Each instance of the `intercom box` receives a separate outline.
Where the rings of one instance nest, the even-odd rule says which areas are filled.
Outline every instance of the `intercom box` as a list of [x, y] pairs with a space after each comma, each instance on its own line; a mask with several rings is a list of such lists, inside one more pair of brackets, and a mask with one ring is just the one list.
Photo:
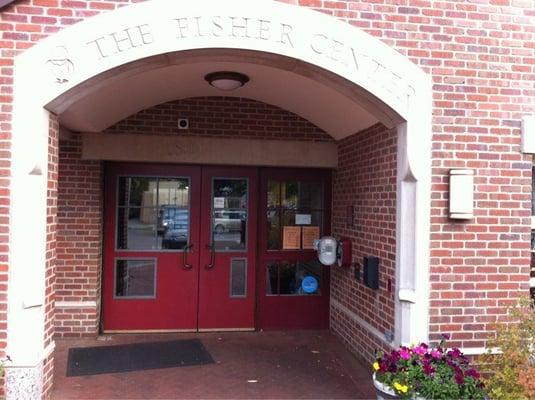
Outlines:
[[376, 290], [379, 289], [379, 258], [371, 256], [365, 256], [363, 259], [363, 276], [364, 284], [372, 289]]

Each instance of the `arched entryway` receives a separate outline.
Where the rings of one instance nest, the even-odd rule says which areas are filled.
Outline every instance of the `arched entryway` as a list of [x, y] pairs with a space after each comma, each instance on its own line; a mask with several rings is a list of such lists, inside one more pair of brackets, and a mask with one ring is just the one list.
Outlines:
[[[426, 340], [428, 327], [429, 170], [430, 150], [430, 82], [425, 74], [404, 57], [376, 39], [336, 19], [296, 7], [265, 1], [258, 4], [242, 1], [227, 3], [204, 1], [183, 3], [154, 0], [128, 7], [84, 21], [55, 35], [19, 56], [16, 61], [13, 127], [13, 166], [8, 338], [8, 352], [13, 360], [7, 379], [25, 374], [40, 383], [44, 366], [53, 349], [53, 270], [55, 255], [55, 220], [57, 201], [57, 149], [60, 127], [76, 131], [97, 132], [140, 110], [169, 101], [188, 97], [214, 95], [213, 89], [202, 80], [205, 73], [217, 70], [238, 70], [254, 78], [242, 90], [240, 96], [279, 106], [310, 121], [338, 140], [378, 123], [397, 131], [397, 188], [395, 332], [393, 342]], [[392, 337], [368, 324], [334, 298], [330, 305], [386, 345], [390, 344]], [[182, 157], [179, 150], [184, 143], [177, 139], [175, 150], [170, 150], [167, 157], [179, 162], [196, 162]], [[206, 155], [201, 151], [195, 155], [201, 163]], [[32, 243], [32, 252], [27, 251], [27, 243]]]

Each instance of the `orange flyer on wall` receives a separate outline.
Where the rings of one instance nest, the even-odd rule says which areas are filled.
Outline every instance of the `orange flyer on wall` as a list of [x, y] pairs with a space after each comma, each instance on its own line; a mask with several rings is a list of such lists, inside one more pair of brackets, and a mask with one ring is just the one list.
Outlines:
[[320, 231], [319, 226], [305, 226], [303, 227], [302, 228], [302, 248], [305, 249], [313, 249], [313, 245], [315, 240], [319, 239], [320, 233]]
[[297, 226], [283, 226], [283, 249], [301, 249], [301, 227]]

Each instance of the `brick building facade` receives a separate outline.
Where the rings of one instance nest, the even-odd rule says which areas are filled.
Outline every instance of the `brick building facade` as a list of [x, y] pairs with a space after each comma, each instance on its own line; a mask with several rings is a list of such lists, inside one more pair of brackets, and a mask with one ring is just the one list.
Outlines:
[[[37, 385], [32, 395], [47, 397], [52, 383], [54, 337], [96, 336], [100, 330], [106, 165], [111, 161], [159, 162], [158, 153], [145, 160], [131, 154], [129, 144], [113, 158], [84, 153], [89, 135], [136, 135], [157, 141], [169, 138], [265, 141], [270, 143], [336, 146], [337, 165], [332, 168], [332, 234], [352, 239], [353, 263], [349, 268], [330, 270], [330, 327], [353, 352], [369, 359], [375, 349], [414, 339], [437, 340], [445, 333], [468, 354], [478, 354], [507, 307], [530, 288], [532, 155], [521, 151], [522, 119], [535, 113], [535, 5], [532, 0], [436, 1], [350, 1], [294, 0], [286, 2], [258, 1], [258, 12], [244, 5], [243, 17], [232, 16], [228, 23], [221, 8], [203, 15], [205, 2], [185, 6], [183, 15], [164, 1], [94, 1], [16, 0], [0, 8], [2, 32], [0, 67], [0, 202], [1, 278], [0, 347], [13, 361], [6, 374], [7, 398], [16, 398], [27, 389], [16, 386], [17, 378], [30, 376]], [[214, 65], [216, 69], [250, 69], [251, 81], [232, 97], [181, 82], [172, 98], [173, 79], [165, 70], [176, 64], [186, 76], [191, 65]], [[449, 219], [449, 170], [458, 168], [474, 170], [474, 214], [470, 220]], [[175, 17], [172, 33], [165, 44], [155, 25], [140, 23], [136, 9], [154, 11], [168, 6]], [[366, 255], [380, 257], [380, 289], [372, 290], [354, 278]], [[147, 89], [121, 99], [113, 96], [128, 86]], [[39, 91], [33, 98], [25, 84], [32, 80], [34, 67]], [[189, 129], [179, 130], [175, 122], [184, 116], [189, 119]], [[21, 226], [25, 212], [34, 223], [29, 231]], [[265, 161], [262, 166], [304, 167]], [[24, 254], [24, 243], [36, 243], [30, 255]], [[88, 36], [97, 18], [102, 30]], [[36, 332], [20, 334], [24, 327], [39, 326]], [[23, 288], [44, 294], [41, 299], [24, 292]], [[212, 18], [209, 33], [201, 17]], [[352, 221], [348, 222], [348, 206], [354, 209]], [[25, 106], [38, 111], [25, 116]], [[218, 42], [225, 34], [233, 43]], [[165, 162], [177, 154], [172, 148]]]

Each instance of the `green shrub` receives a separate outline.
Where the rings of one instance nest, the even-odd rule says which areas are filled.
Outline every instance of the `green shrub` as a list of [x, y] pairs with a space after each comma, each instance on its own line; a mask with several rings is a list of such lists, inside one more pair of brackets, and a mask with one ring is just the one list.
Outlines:
[[[509, 308], [508, 313], [509, 318], [507, 322], [495, 324], [496, 336], [488, 341], [488, 353], [480, 357], [479, 361], [484, 365], [485, 370], [483, 382], [491, 399], [502, 400], [514, 400], [535, 399], [535, 304], [531, 299], [524, 298], [519, 301], [517, 306]], [[492, 349], [497, 349], [500, 354], [492, 354]]]

